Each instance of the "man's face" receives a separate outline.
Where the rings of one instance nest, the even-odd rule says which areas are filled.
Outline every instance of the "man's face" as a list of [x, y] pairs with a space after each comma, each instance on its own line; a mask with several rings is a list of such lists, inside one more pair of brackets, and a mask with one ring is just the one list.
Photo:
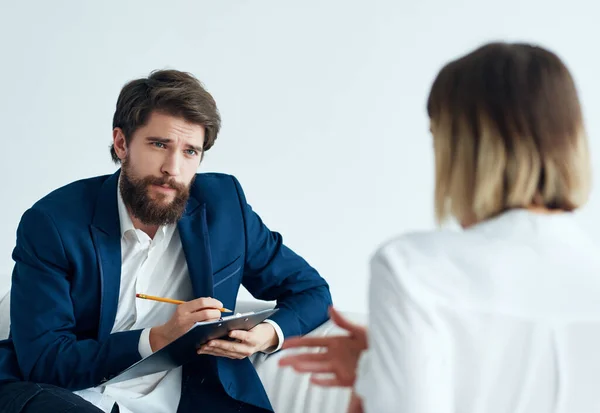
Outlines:
[[189, 196], [189, 190], [201, 161], [204, 138], [204, 126], [192, 124], [181, 118], [155, 112], [153, 112], [145, 126], [141, 127], [134, 133], [128, 147], [121, 129], [116, 128], [113, 133], [115, 151], [122, 162], [120, 190], [125, 203], [132, 215], [147, 225], [171, 224], [177, 222], [183, 213]]

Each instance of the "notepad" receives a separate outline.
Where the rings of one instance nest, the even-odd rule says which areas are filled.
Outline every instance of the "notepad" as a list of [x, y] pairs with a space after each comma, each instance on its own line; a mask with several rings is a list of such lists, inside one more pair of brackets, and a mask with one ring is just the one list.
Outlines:
[[139, 361], [100, 385], [108, 385], [175, 368], [193, 360], [197, 356], [197, 349], [210, 340], [227, 338], [230, 331], [237, 330], [250, 330], [278, 311], [278, 309], [268, 309], [262, 311], [236, 314], [212, 321], [198, 322], [185, 334], [153, 354]]

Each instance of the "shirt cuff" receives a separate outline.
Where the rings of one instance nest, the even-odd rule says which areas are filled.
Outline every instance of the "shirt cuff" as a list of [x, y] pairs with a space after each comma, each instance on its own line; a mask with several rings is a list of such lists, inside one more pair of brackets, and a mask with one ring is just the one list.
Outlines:
[[148, 357], [149, 355], [153, 354], [153, 352], [150, 343], [150, 339], [149, 337], [151, 328], [147, 328], [142, 331], [140, 337], [138, 346], [138, 350], [142, 358]]
[[275, 352], [280, 350], [283, 345], [284, 340], [284, 336], [282, 331], [280, 327], [275, 321], [268, 319], [264, 320], [264, 322], [273, 326], [276, 332], [278, 339], [278, 344], [275, 349], [262, 351], [263, 353], [267, 354], [271, 354]]

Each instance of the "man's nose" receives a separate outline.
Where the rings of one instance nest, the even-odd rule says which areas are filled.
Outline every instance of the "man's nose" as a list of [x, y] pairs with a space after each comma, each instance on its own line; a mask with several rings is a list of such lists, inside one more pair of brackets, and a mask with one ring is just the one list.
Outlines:
[[176, 176], [180, 175], [181, 161], [180, 157], [176, 154], [171, 154], [166, 157], [165, 161], [162, 166], [161, 170], [162, 174], [172, 176]]

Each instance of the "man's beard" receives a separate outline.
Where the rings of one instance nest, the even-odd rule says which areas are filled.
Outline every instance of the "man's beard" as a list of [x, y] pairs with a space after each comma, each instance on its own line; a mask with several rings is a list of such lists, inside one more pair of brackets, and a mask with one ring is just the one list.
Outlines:
[[[164, 176], [160, 178], [149, 176], [142, 178], [138, 178], [131, 176], [129, 168], [128, 161], [126, 158], [122, 164], [120, 183], [120, 189], [123, 200], [125, 204], [129, 209], [132, 215], [146, 225], [166, 225], [176, 223], [182, 216], [186, 206], [189, 196], [189, 191], [194, 179], [186, 186]], [[169, 203], [159, 202], [165, 199], [169, 195], [160, 193], [155, 194], [157, 201], [150, 196], [150, 185], [167, 185], [176, 191], [175, 198]]]

